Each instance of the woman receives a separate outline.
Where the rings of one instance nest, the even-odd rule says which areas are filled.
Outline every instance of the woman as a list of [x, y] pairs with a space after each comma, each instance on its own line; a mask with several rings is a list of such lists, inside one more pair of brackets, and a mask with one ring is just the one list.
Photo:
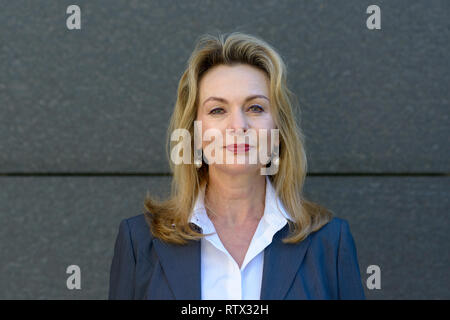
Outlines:
[[[253, 36], [235, 32], [226, 37], [206, 35], [199, 40], [179, 83], [177, 100], [168, 131], [169, 141], [167, 145], [171, 155], [170, 165], [173, 173], [172, 194], [168, 200], [159, 203], [147, 194], [145, 201], [145, 213], [122, 221], [116, 241], [110, 276], [109, 299], [364, 299], [355, 245], [347, 221], [332, 216], [330, 211], [303, 198], [302, 192], [307, 166], [302, 134], [297, 126], [293, 112], [295, 97], [287, 88], [285, 65], [279, 55], [269, 44]], [[173, 134], [178, 129], [186, 129], [189, 147], [182, 150], [184, 162], [179, 162], [178, 145], [174, 147]], [[208, 130], [218, 133], [214, 138], [197, 140], [191, 137], [206, 137]], [[252, 151], [258, 151], [258, 162], [250, 161]], [[271, 148], [266, 147], [261, 141], [270, 141]], [[213, 152], [207, 152], [208, 145], [214, 145]], [[257, 132], [259, 140], [249, 134]]]

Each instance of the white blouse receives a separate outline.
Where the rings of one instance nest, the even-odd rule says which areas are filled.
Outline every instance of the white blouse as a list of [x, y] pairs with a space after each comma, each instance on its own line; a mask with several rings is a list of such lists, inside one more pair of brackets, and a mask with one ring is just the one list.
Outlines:
[[215, 233], [201, 239], [201, 300], [259, 300], [260, 296], [264, 259], [264, 249], [270, 244], [275, 233], [284, 227], [288, 219], [293, 220], [276, 196], [275, 191], [268, 177], [266, 175], [266, 186], [264, 214], [259, 223], [252, 239], [241, 267], [241, 269], [223, 245], [217, 234], [213, 224], [207, 214], [204, 205], [205, 186], [201, 189], [189, 221], [202, 228], [202, 233]]

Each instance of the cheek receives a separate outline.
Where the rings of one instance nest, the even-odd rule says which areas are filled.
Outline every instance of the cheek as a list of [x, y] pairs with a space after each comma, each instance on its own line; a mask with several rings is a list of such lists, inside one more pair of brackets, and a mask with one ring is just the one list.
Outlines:
[[275, 122], [270, 112], [269, 112], [262, 115], [252, 118], [252, 122], [254, 127], [258, 127], [267, 129], [271, 129], [276, 127]]
[[[276, 125], [271, 117], [267, 117], [269, 118], [264, 119], [264, 121], [260, 121], [258, 124], [258, 128], [254, 128], [258, 130], [258, 133], [258, 149], [263, 150], [265, 150], [266, 155], [270, 155], [272, 152], [272, 147], [273, 149], [272, 143], [277, 144], [279, 143], [273, 139], [272, 138], [272, 133], [271, 133], [273, 129], [276, 129]], [[266, 132], [260, 131], [259, 130], [260, 129], [265, 129]], [[278, 139], [279, 141], [279, 136]]]
[[220, 147], [222, 147], [225, 142], [225, 135], [226, 133], [225, 128], [223, 128], [214, 123], [203, 121], [202, 126], [202, 142], [203, 148], [210, 144], [216, 145]]
[[253, 128], [258, 131], [258, 135], [259, 134], [264, 134], [262, 133], [263, 132], [259, 133], [259, 130], [263, 129], [267, 131], [267, 135], [270, 139], [271, 130], [275, 129], [276, 127], [275, 123], [274, 122], [271, 118], [266, 118], [268, 119], [261, 119], [256, 123], [254, 124]]

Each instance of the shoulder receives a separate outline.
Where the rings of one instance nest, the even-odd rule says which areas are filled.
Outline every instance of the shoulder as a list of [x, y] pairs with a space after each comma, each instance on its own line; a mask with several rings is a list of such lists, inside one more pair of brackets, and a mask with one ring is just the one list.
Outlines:
[[129, 229], [133, 234], [138, 235], [142, 233], [146, 234], [146, 231], [149, 231], [149, 227], [145, 218], [144, 214], [140, 214], [127, 218], [124, 219], [120, 222], [126, 224]]
[[325, 224], [318, 230], [311, 234], [319, 234], [323, 236], [328, 236], [338, 234], [342, 231], [343, 228], [348, 228], [349, 224], [347, 220], [342, 218], [336, 217], [335, 215], [329, 222]]
[[142, 249], [147, 248], [151, 245], [152, 238], [153, 238], [148, 224], [143, 213], [138, 215], [123, 219], [120, 223], [120, 230], [124, 236], [128, 236], [136, 253]]
[[346, 237], [350, 232], [349, 224], [347, 220], [337, 217], [333, 217], [329, 222], [324, 225], [318, 230], [310, 234], [311, 240], [311, 244], [321, 245], [325, 245], [327, 247], [338, 248], [339, 245], [343, 236]]

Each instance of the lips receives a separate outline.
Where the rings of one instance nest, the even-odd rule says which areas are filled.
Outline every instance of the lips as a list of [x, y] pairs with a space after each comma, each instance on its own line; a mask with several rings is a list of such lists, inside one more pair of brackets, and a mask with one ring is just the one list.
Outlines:
[[237, 153], [244, 153], [249, 151], [250, 147], [250, 145], [248, 144], [231, 144], [227, 146], [226, 145], [226, 149], [230, 151], [230, 152]]

